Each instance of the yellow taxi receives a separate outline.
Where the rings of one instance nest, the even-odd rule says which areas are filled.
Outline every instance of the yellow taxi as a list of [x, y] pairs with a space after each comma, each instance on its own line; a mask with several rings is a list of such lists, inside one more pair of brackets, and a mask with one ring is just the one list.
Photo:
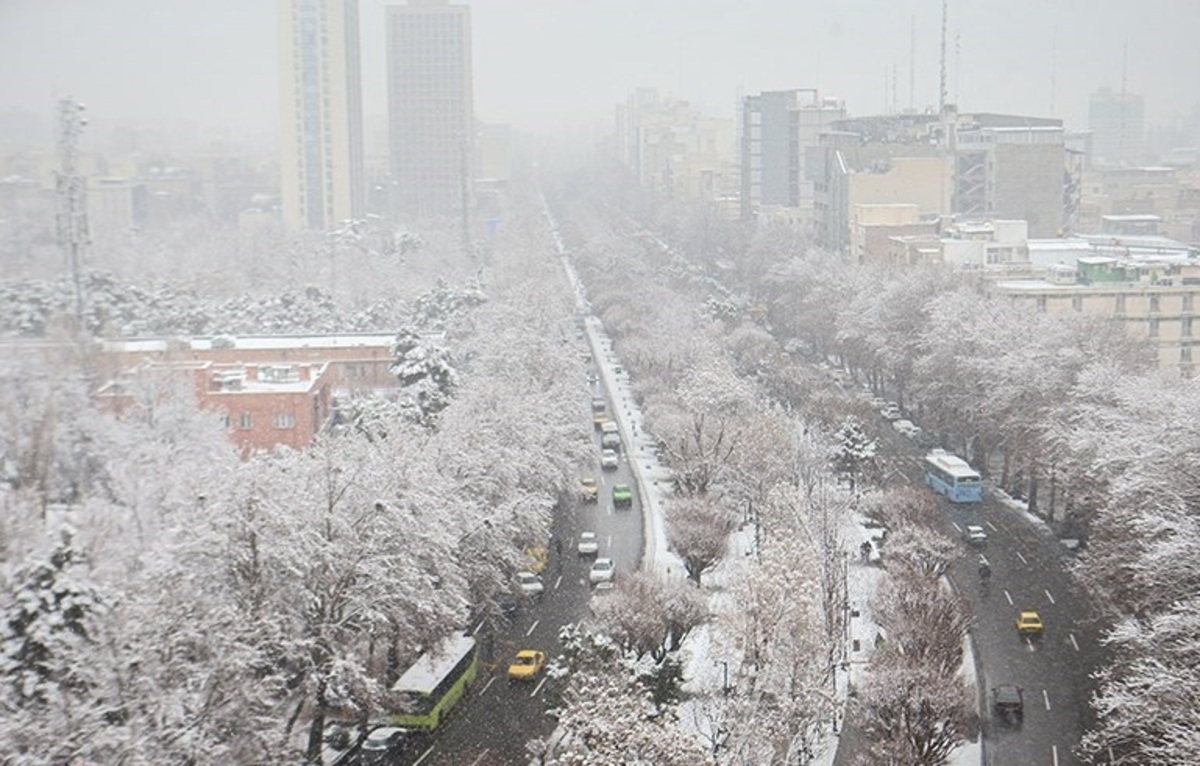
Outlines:
[[1016, 618], [1016, 628], [1019, 635], [1024, 636], [1040, 636], [1044, 634], [1044, 625], [1037, 611], [1027, 610], [1029, 611], [1021, 611]]
[[598, 502], [599, 486], [595, 477], [586, 477], [581, 479], [581, 497], [584, 502]]
[[520, 650], [516, 655], [508, 670], [508, 677], [510, 681], [528, 681], [535, 680], [543, 669], [546, 663], [546, 657], [543, 652], [535, 650]]

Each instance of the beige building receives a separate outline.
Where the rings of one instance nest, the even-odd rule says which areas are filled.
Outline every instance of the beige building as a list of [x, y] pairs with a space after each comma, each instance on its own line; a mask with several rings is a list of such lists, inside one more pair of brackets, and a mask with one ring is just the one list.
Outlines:
[[357, 0], [278, 0], [280, 99], [280, 176], [282, 219], [291, 228], [330, 229], [345, 220], [361, 218], [365, 212], [358, 6]]
[[1200, 354], [1196, 349], [1200, 335], [1200, 267], [1185, 261], [1153, 261], [1098, 257], [1079, 258], [1074, 280], [1059, 278], [1002, 280], [990, 285], [992, 294], [1006, 296], [1043, 313], [1059, 315], [1078, 313], [1113, 317], [1123, 322], [1131, 333], [1148, 341], [1154, 347], [1160, 367], [1166, 370], [1175, 370], [1187, 378], [1194, 377]]
[[[856, 204], [851, 206], [850, 217], [850, 255], [854, 262], [861, 263], [865, 262], [910, 264], [927, 260], [940, 260], [940, 256], [933, 259], [928, 259], [928, 240], [936, 242], [939, 229], [939, 218], [922, 220], [920, 205], [909, 203], [892, 203], [888, 204]], [[919, 256], [903, 253], [895, 247], [896, 240], [907, 242], [926, 242], [926, 252]]]

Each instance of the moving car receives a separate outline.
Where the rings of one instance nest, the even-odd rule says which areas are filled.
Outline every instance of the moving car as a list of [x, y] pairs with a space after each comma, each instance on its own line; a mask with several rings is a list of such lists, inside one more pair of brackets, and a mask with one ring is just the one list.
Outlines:
[[620, 483], [614, 485], [612, 489], [612, 499], [614, 507], [631, 507], [633, 496], [631, 487], [626, 484]]
[[606, 402], [604, 398], [600, 397], [593, 397], [591, 401], [591, 405], [593, 413], [604, 413], [606, 410]]
[[404, 728], [392, 726], [382, 726], [376, 728], [369, 733], [360, 748], [359, 763], [365, 766], [374, 766], [395, 763], [407, 748], [410, 732]]
[[1028, 611], [1021, 611], [1016, 618], [1016, 627], [1018, 634], [1022, 636], [1039, 637], [1044, 634], [1044, 625], [1038, 612], [1030, 610]]
[[546, 657], [543, 652], [535, 650], [520, 650], [516, 655], [508, 670], [508, 677], [510, 681], [530, 681], [536, 679], [546, 664]]
[[544, 592], [544, 585], [541, 578], [532, 572], [524, 571], [518, 573], [517, 577], [520, 588], [525, 595], [534, 597], [539, 596]]
[[594, 428], [603, 432], [604, 425], [611, 422], [605, 413], [601, 412], [599, 413], [594, 413], [593, 422]]
[[608, 582], [613, 581], [615, 570], [615, 564], [613, 560], [609, 558], [599, 558], [593, 564], [589, 572], [589, 582], [593, 584]]
[[621, 439], [618, 433], [603, 433], [601, 440], [601, 447], [605, 449], [610, 449], [614, 451], [619, 451], [621, 446]]
[[898, 404], [893, 402], [889, 402], [880, 410], [880, 414], [888, 421], [894, 421], [901, 418], [901, 412]]
[[581, 533], [577, 547], [579, 555], [597, 555], [599, 546], [596, 533], [586, 531]]
[[584, 502], [594, 502], [598, 501], [599, 488], [597, 480], [593, 477], [586, 477], [581, 480], [581, 497]]
[[965, 535], [967, 542], [971, 545], [979, 547], [985, 545], [988, 537], [983, 527], [979, 525], [967, 525], [965, 528]]
[[605, 470], [616, 470], [619, 464], [619, 460], [616, 451], [609, 449], [603, 449], [601, 453], [601, 467]]
[[1004, 684], [992, 688], [993, 705], [997, 714], [1010, 724], [1019, 724], [1023, 719], [1023, 691], [1022, 687], [1010, 684]]

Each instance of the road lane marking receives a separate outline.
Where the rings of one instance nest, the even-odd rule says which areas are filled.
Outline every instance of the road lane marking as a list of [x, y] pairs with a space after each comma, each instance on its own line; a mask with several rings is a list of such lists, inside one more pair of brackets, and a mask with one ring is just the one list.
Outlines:
[[606, 548], [611, 549], [612, 543], [612, 536], [613, 535], [609, 534], [606, 539]]
[[473, 762], [471, 766], [478, 766], [489, 753], [491, 749], [485, 749], [474, 762]]
[[470, 635], [475, 636], [483, 625], [485, 621], [481, 620], [479, 624], [471, 631]]
[[1057, 747], [1056, 745], [1052, 745], [1052, 754], [1053, 762], [1054, 766], [1058, 766], [1059, 762]]
[[1027, 636], [1025, 639], [1029, 651], [1034, 653], [1035, 649], [1032, 637]]
[[482, 696], [487, 693], [487, 692], [495, 681], [497, 676], [492, 676], [480, 692], [480, 696]]
[[999, 531], [999, 527], [990, 520], [985, 520], [985, 524], [993, 531]]
[[956, 530], [960, 535], [963, 531], [962, 527], [956, 522], [952, 521], [952, 525]]
[[1056, 602], [1054, 598], [1048, 589], [1044, 589], [1044, 592], [1051, 604], [1055, 604]]
[[1045, 707], [1048, 712], [1051, 708], [1047, 690], [1043, 689], [1043, 694]]
[[1014, 605], [1014, 602], [1009, 592], [1005, 588], [1004, 593], [1005, 597], [1008, 602], [1010, 606]]
[[563, 578], [561, 574], [557, 577], [557, 578], [552, 589], [557, 590], [562, 581]]
[[430, 746], [420, 757], [417, 761], [414, 762], [414, 766], [419, 766], [429, 755], [433, 751], [434, 747]]
[[545, 684], [548, 677], [544, 676], [539, 682], [531, 693], [530, 698], [535, 697], [539, 692], [544, 684]]
[[1020, 551], [1014, 551], [1017, 556], [1022, 562], [1024, 564], [1028, 565], [1028, 562], [1026, 558], [1022, 555]]
[[1074, 648], [1077, 652], [1080, 651], [1079, 646], [1073, 633], [1069, 633], [1069, 639]]
[[540, 620], [535, 620], [526, 633], [526, 637], [530, 636], [535, 629], [539, 625]]
[[980, 564], [988, 564], [990, 567], [990, 564], [987, 559], [983, 554], [980, 554], [979, 557]]

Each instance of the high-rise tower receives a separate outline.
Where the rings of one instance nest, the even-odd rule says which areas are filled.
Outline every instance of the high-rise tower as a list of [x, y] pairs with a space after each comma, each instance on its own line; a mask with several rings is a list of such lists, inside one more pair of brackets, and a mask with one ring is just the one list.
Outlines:
[[346, 219], [364, 216], [363, 132], [362, 127], [358, 0], [278, 0], [280, 95], [280, 167], [283, 222], [293, 228], [329, 229]]
[[408, 4], [386, 8], [390, 166], [393, 204], [398, 214], [414, 216], [461, 216], [465, 227], [472, 193], [474, 129], [470, 8], [443, 0], [409, 0]]

